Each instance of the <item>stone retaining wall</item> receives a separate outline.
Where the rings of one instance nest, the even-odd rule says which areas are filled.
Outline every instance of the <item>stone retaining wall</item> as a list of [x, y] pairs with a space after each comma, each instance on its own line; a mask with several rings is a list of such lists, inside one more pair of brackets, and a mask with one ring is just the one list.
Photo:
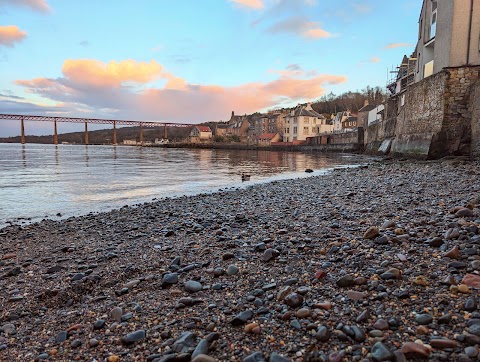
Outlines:
[[450, 155], [465, 155], [474, 152], [480, 153], [480, 142], [479, 107], [480, 97], [479, 92], [480, 66], [446, 68], [440, 72], [412, 85], [404, 92], [390, 99], [386, 107], [386, 120], [370, 126], [365, 130], [365, 149], [371, 153], [384, 153], [401, 154], [424, 158], [438, 158]]
[[475, 156], [480, 156], [480, 79], [472, 86], [469, 107], [470, 112], [471, 116], [471, 127], [472, 137], [471, 150], [471, 154]]

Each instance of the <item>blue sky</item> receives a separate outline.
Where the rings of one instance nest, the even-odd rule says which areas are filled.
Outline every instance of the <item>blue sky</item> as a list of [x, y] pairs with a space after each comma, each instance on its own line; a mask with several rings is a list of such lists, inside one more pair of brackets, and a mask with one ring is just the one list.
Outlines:
[[[138, 0], [134, 2], [123, 0], [0, 0], [0, 113], [51, 115], [195, 123], [228, 119], [231, 111], [242, 114], [286, 106], [317, 99], [325, 93], [362, 89], [367, 86], [385, 86], [388, 69], [397, 65], [404, 54], [410, 54], [415, 46], [421, 0], [407, 0], [395, 2], [376, 0]], [[0, 137], [19, 134], [19, 124], [0, 120]], [[51, 125], [38, 123], [27, 126], [27, 134], [51, 134]], [[80, 130], [82, 125], [62, 125], [61, 132]]]

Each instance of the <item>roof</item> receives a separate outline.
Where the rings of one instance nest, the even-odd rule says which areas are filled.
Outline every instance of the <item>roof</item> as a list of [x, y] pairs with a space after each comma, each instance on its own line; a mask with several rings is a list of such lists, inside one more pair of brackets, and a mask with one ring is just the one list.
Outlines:
[[345, 119], [342, 123], [349, 122], [357, 121], [357, 117], [351, 116], [349, 116], [349, 117]]
[[368, 112], [376, 108], [378, 106], [374, 105], [372, 105], [368, 104], [364, 106], [357, 111], [360, 112]]
[[261, 139], [270, 139], [270, 140], [274, 138], [279, 133], [265, 133], [260, 135], [256, 138]]
[[315, 117], [320, 118], [324, 118], [324, 116], [318, 113], [312, 109], [307, 109], [307, 106], [303, 105], [298, 107], [294, 110], [294, 115], [295, 117], [302, 116]]
[[212, 132], [210, 128], [211, 127], [205, 126], [196, 126], [197, 129], [201, 132]]

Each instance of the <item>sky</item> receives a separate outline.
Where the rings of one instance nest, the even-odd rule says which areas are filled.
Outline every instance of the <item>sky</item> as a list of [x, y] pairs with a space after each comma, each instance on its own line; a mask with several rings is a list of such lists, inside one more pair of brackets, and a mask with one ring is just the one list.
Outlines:
[[[389, 70], [398, 65], [404, 54], [410, 55], [415, 48], [421, 0], [386, 1], [382, 0], [135, 0], [0, 0], [0, 113], [193, 123], [228, 120], [233, 110], [237, 114], [249, 114], [316, 100], [325, 94], [359, 90], [368, 86], [385, 86]], [[53, 134], [53, 124], [40, 122], [26, 122], [26, 133], [34, 135]], [[19, 135], [20, 131], [19, 121], [0, 120], [0, 137]], [[83, 124], [60, 124], [59, 132], [82, 131]]]

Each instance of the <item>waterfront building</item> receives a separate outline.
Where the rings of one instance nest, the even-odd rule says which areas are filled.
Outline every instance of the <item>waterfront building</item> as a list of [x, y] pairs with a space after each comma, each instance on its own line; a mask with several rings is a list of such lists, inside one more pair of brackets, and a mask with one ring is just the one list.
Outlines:
[[195, 126], [191, 131], [189, 136], [190, 140], [190, 142], [194, 143], [205, 142], [209, 142], [211, 141], [213, 136], [210, 127], [206, 126]]
[[418, 44], [416, 50], [417, 66], [414, 78], [416, 82], [439, 72], [446, 67], [460, 67], [468, 65], [480, 65], [480, 1], [476, 0], [424, 0], [419, 20]]
[[277, 133], [265, 133], [258, 136], [257, 137], [257, 145], [267, 147], [272, 145], [272, 143], [278, 142], [281, 140], [281, 136]]
[[283, 142], [293, 142], [293, 143], [306, 141], [305, 140], [310, 137], [314, 137], [321, 133], [333, 132], [333, 126], [329, 120], [328, 120], [322, 115], [313, 110], [310, 103], [298, 106], [285, 117], [285, 122], [283, 138]]

